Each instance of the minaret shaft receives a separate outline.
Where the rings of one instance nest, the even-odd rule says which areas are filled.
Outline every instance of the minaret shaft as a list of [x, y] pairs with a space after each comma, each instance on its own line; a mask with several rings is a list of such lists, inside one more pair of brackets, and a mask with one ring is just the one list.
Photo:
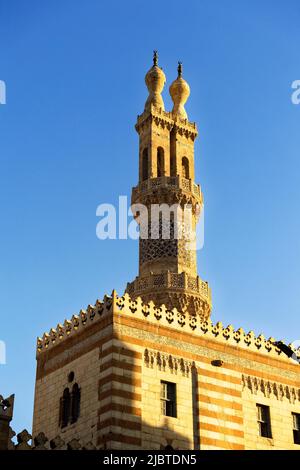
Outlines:
[[[147, 74], [145, 80], [149, 90], [149, 94], [143, 114], [137, 118], [136, 129], [139, 135], [139, 185], [132, 190], [133, 213], [141, 225], [139, 245], [139, 275], [134, 282], [127, 285], [127, 290], [132, 297], [141, 296], [146, 302], [151, 300], [158, 304], [165, 304], [169, 309], [176, 308], [206, 318], [210, 315], [211, 305], [211, 294], [207, 283], [201, 280], [197, 274], [197, 261], [195, 245], [191, 243], [195, 238], [197, 221], [203, 205], [203, 199], [200, 186], [194, 183], [194, 144], [197, 133], [196, 125], [188, 121], [185, 110], [183, 106], [189, 94], [189, 87], [180, 74], [170, 87], [171, 94], [174, 99], [174, 108], [170, 114], [156, 103], [163, 103], [161, 93], [165, 77], [156, 62]], [[141, 218], [141, 211], [133, 205], [143, 205], [148, 215], [148, 222]], [[166, 222], [169, 229], [167, 236], [165, 230]]]

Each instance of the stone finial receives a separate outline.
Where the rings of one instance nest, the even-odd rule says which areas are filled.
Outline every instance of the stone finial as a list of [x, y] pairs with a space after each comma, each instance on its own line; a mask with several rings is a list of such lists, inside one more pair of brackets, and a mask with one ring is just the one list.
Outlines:
[[177, 67], [178, 74], [177, 78], [171, 85], [169, 89], [170, 94], [173, 102], [173, 107], [172, 112], [175, 117], [177, 115], [183, 119], [187, 119], [188, 117], [184, 106], [190, 94], [190, 88], [188, 84], [182, 77], [182, 63], [178, 61], [178, 69]]
[[158, 65], [158, 55], [157, 51], [154, 51], [153, 60], [153, 65], [147, 73], [145, 77], [145, 81], [149, 92], [149, 95], [145, 104], [145, 111], [149, 111], [151, 109], [151, 105], [157, 108], [164, 110], [164, 103], [161, 94], [165, 84], [166, 80], [165, 75], [163, 71]]
[[18, 443], [15, 448], [17, 449], [15, 450], [31, 450], [32, 448], [30, 444], [28, 443], [32, 438], [32, 437], [28, 432], [27, 430], [24, 430], [18, 434], [17, 435], [17, 441]]
[[12, 419], [13, 415], [14, 394], [9, 397], [5, 398], [0, 394], [0, 450], [6, 450], [14, 445], [11, 443], [12, 433], [10, 426], [10, 423]]
[[178, 61], [178, 65], [177, 69], [178, 73], [178, 77], [179, 79], [182, 75], [182, 62]]
[[12, 395], [9, 397], [5, 399], [0, 394], [0, 416], [5, 417], [6, 417], [6, 419], [10, 421], [13, 415], [14, 399], [14, 395]]

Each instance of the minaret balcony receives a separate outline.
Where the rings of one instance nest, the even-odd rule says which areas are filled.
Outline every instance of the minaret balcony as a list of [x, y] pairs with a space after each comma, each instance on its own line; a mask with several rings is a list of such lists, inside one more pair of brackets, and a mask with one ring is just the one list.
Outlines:
[[190, 179], [185, 178], [178, 175], [173, 177], [165, 176], [154, 178], [150, 178], [142, 182], [137, 186], [132, 189], [132, 203], [139, 202], [141, 198], [148, 195], [161, 189], [166, 189], [175, 191], [180, 190], [184, 193], [187, 193], [197, 199], [197, 202], [201, 204], [203, 203], [203, 196], [200, 185], [196, 184]]
[[135, 297], [139, 296], [143, 297], [143, 294], [147, 294], [148, 292], [169, 291], [179, 292], [181, 291], [186, 293], [195, 294], [201, 297], [204, 302], [211, 306], [212, 300], [210, 287], [206, 281], [201, 280], [199, 276], [195, 277], [191, 276], [184, 272], [180, 273], [175, 273], [168, 271], [166, 272], [156, 274], [154, 273], [141, 277], [138, 276], [133, 282], [127, 284], [126, 290], [130, 296]]

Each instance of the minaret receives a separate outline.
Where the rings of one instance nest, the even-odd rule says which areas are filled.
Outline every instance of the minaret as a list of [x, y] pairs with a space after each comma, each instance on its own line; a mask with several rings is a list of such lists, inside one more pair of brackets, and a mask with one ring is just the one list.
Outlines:
[[[135, 127], [139, 135], [139, 185], [133, 188], [131, 201], [133, 212], [139, 223], [141, 223], [141, 211], [136, 204], [142, 204], [148, 209], [148, 238], [141, 226], [139, 245], [139, 275], [132, 283], [128, 283], [126, 290], [132, 298], [140, 297], [146, 302], [152, 300], [156, 305], [165, 304], [168, 309], [176, 308], [181, 311], [199, 315], [203, 318], [208, 318], [211, 310], [211, 293], [207, 282], [202, 281], [197, 274], [197, 262], [195, 245], [189, 242], [195, 238], [196, 226], [203, 204], [203, 196], [199, 185], [194, 183], [194, 142], [197, 135], [196, 124], [189, 122], [184, 106], [190, 94], [189, 84], [182, 78], [182, 64], [178, 62], [178, 77], [170, 86], [170, 94], [174, 105], [171, 112], [166, 112], [161, 94], [166, 80], [165, 74], [158, 65], [158, 55], [154, 50], [153, 65], [146, 75], [145, 80], [149, 93], [143, 113], [139, 116]], [[154, 221], [153, 208], [162, 205], [172, 208], [174, 204], [183, 209], [190, 208], [189, 230], [186, 223], [172, 211], [168, 213], [170, 236], [166, 237], [163, 226], [167, 216], [162, 209], [159, 218]]]

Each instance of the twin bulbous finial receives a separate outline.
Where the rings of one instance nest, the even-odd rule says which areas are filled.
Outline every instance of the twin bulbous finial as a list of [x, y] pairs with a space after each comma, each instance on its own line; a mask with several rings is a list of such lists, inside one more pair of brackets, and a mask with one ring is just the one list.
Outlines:
[[177, 67], [178, 74], [177, 78], [171, 85], [169, 89], [170, 94], [173, 102], [173, 107], [172, 111], [173, 115], [177, 115], [182, 118], [187, 119], [188, 117], [184, 106], [190, 94], [190, 88], [188, 84], [182, 77], [182, 63], [178, 61], [178, 69]]
[[[145, 80], [149, 93], [149, 95], [145, 105], [145, 111], [150, 110], [151, 105], [164, 110], [164, 103], [161, 94], [163, 90], [166, 80], [164, 72], [158, 65], [158, 54], [156, 50], [153, 53], [153, 65], [146, 75]], [[184, 106], [190, 94], [190, 88], [187, 82], [182, 77], [182, 63], [178, 61], [178, 69], [177, 67], [178, 74], [177, 78], [171, 85], [169, 89], [173, 104], [172, 114], [180, 117], [184, 119], [188, 119]]]
[[157, 51], [153, 51], [153, 65], [147, 73], [145, 77], [145, 81], [149, 92], [148, 98], [145, 104], [145, 111], [150, 109], [152, 104], [155, 107], [160, 108], [164, 110], [164, 103], [161, 94], [166, 81], [165, 75], [163, 71], [158, 65], [158, 55]]

